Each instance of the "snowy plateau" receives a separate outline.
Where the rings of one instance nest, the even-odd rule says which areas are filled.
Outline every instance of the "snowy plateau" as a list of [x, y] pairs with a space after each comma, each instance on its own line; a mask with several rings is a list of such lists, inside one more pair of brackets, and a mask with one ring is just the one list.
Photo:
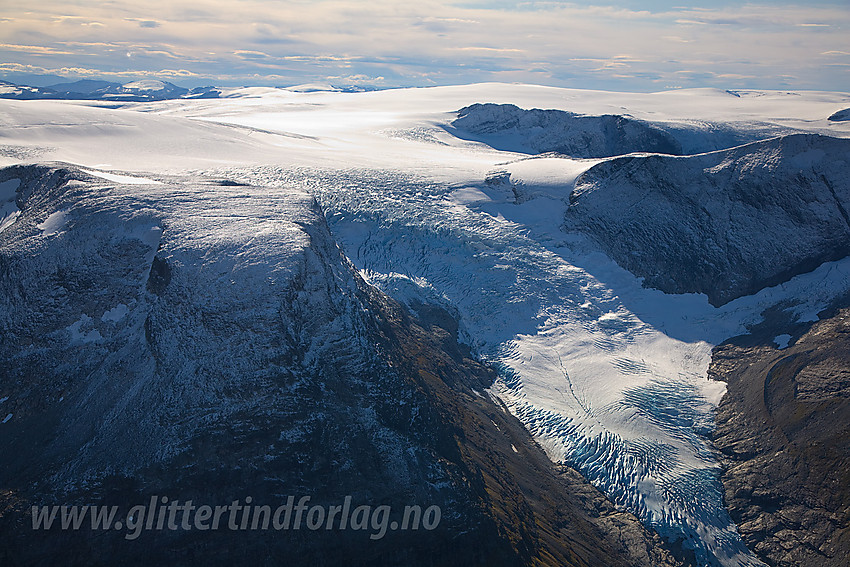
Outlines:
[[[87, 411], [60, 429], [45, 450], [75, 455], [52, 473], [55, 482], [69, 482], [98, 467], [126, 471], [179, 455], [182, 441], [168, 424], [178, 416], [196, 430], [211, 420], [240, 420], [247, 414], [269, 413], [282, 402], [233, 392], [263, 374], [292, 364], [271, 332], [282, 325], [291, 331], [284, 341], [300, 345], [303, 368], [331, 356], [368, 369], [366, 315], [357, 287], [364, 281], [412, 310], [432, 304], [456, 318], [460, 342], [499, 372], [488, 390], [524, 425], [552, 461], [575, 468], [614, 503], [668, 540], [681, 541], [701, 565], [762, 565], [743, 542], [724, 505], [719, 466], [708, 439], [726, 384], [707, 377], [712, 348], [762, 322], [766, 311], [777, 308], [796, 321], [809, 321], [850, 290], [850, 122], [836, 118], [850, 103], [847, 93], [693, 89], [645, 94], [602, 92], [523, 85], [483, 84], [356, 93], [274, 88], [220, 89], [219, 97], [147, 101], [0, 100], [0, 297], [2, 437], [10, 428], [74, 397]], [[352, 409], [351, 419], [374, 431], [370, 416]], [[300, 317], [280, 312], [281, 296]], [[791, 336], [776, 334], [776, 344], [785, 349]]]

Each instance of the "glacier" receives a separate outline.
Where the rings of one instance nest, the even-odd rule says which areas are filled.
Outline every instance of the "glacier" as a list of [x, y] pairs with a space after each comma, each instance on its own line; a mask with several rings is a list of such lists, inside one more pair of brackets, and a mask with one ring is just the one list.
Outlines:
[[[723, 506], [717, 463], [706, 439], [725, 386], [706, 377], [712, 347], [762, 321], [763, 310], [779, 304], [800, 320], [812, 319], [834, 298], [850, 291], [850, 259], [826, 262], [813, 270], [714, 307], [703, 293], [668, 294], [645, 286], [645, 282], [616, 263], [593, 238], [579, 231], [563, 229], [571, 194], [581, 176], [596, 165], [610, 163], [605, 156], [527, 155], [522, 140], [462, 139], [452, 134], [457, 110], [475, 103], [511, 104], [598, 116], [627, 114], [676, 140], [683, 152], [712, 150], [765, 134], [803, 132], [850, 137], [850, 126], [826, 118], [849, 102], [842, 93], [732, 93], [710, 90], [645, 94], [609, 93], [517, 85], [484, 85], [360, 93], [295, 92], [269, 89], [232, 90], [225, 99], [157, 102], [113, 109], [69, 101], [2, 102], [11, 109], [1, 153], [10, 165], [26, 154], [77, 163], [105, 182], [131, 176], [156, 181], [156, 174], [177, 173], [300, 191], [318, 200], [332, 233], [365, 280], [406, 305], [437, 304], [458, 317], [462, 340], [500, 370], [491, 390], [529, 430], [553, 460], [573, 466], [616, 503], [668, 538], [683, 540], [703, 565], [759, 565], [757, 558], [746, 549]], [[221, 231], [200, 212], [211, 202], [223, 207], [243, 189], [204, 184], [202, 193], [173, 195], [186, 208], [197, 198], [196, 215], [186, 216], [184, 231]], [[90, 328], [95, 320], [108, 325], [131, 301], [118, 298], [104, 310], [69, 322], [85, 345], [98, 343]], [[245, 248], [244, 266], [250, 271], [250, 255], [268, 249], [239, 231], [221, 236]], [[272, 240], [274, 246], [304, 247], [300, 242], [282, 243], [261, 225], [273, 219], [246, 220], [245, 230]], [[724, 135], [706, 146], [699, 141], [719, 123]], [[43, 231], [62, 230], [57, 216]], [[645, 154], [658, 148], [628, 148]], [[146, 218], [143, 229], [159, 226]], [[152, 260], [157, 244], [147, 246]]]
[[302, 184], [319, 197], [335, 236], [369, 282], [407, 304], [435, 303], [458, 312], [463, 337], [479, 354], [500, 368], [500, 377], [492, 389], [535, 436], [553, 460], [573, 466], [618, 504], [633, 512], [666, 537], [684, 538], [705, 564], [742, 565], [758, 564], [744, 547], [723, 507], [717, 467], [705, 439], [713, 426], [713, 409], [724, 392], [724, 385], [705, 378], [713, 346], [760, 321], [762, 311], [780, 302], [805, 297], [794, 309], [801, 314], [819, 310], [836, 295], [850, 290], [850, 260], [837, 261], [778, 287], [714, 308], [703, 294], [670, 295], [642, 287], [642, 281], [618, 266], [584, 237], [561, 233], [558, 222], [568, 204], [549, 197], [516, 205], [512, 192], [502, 189], [502, 195], [484, 182], [476, 189], [488, 199], [461, 206], [452, 201], [457, 189], [380, 172], [318, 173], [258, 168], [243, 172], [243, 179], [287, 186]]

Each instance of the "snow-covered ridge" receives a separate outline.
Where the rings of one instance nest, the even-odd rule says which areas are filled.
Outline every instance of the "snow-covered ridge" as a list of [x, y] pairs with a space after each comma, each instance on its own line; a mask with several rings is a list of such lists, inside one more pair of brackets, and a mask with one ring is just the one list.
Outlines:
[[[133, 470], [177, 453], [203, 422], [191, 419], [205, 406], [221, 421], [241, 406], [221, 400], [221, 389], [237, 387], [232, 380], [258, 379], [250, 368], [272, 374], [280, 369], [262, 362], [290, 348], [276, 334], [259, 332], [263, 328], [287, 329], [287, 321], [279, 306], [288, 292], [310, 319], [294, 324], [292, 339], [307, 359], [320, 354], [320, 344], [297, 345], [307, 337], [332, 340], [330, 330], [343, 323], [336, 312], [347, 295], [330, 292], [344, 281], [329, 279], [334, 269], [353, 286], [354, 276], [340, 255], [336, 266], [324, 265], [316, 253], [336, 250], [313, 198], [293, 190], [273, 194], [259, 189], [210, 183], [199, 185], [186, 180], [122, 186], [62, 164], [11, 167], [0, 170], [0, 181], [20, 180], [16, 195], [22, 212], [0, 235], [0, 324], [4, 339], [0, 349], [2, 388], [16, 404], [15, 420], [37, 419], [41, 411], [65, 412], [68, 421], [44, 451], [67, 462], [56, 482], [81, 482], [85, 476], [115, 470]], [[173, 415], [187, 421], [181, 428], [168, 426]], [[328, 334], [315, 330], [329, 324]]]
[[797, 131], [780, 125], [757, 122], [744, 124], [681, 119], [677, 120], [647, 120], [621, 114], [590, 115], [558, 110], [523, 109], [511, 104], [497, 104], [487, 103], [468, 106], [458, 111], [458, 116], [447, 128], [449, 132], [463, 139], [479, 141], [499, 150], [531, 154], [556, 153], [575, 158], [597, 158], [612, 157], [632, 153], [656, 153], [677, 155], [703, 153], [732, 147]]
[[619, 115], [585, 116], [558, 110], [523, 109], [511, 104], [475, 104], [458, 111], [458, 118], [452, 122], [453, 132], [460, 137], [471, 134], [493, 147], [501, 150], [524, 153], [536, 153], [555, 152], [577, 158], [595, 158], [608, 157], [635, 152], [649, 152], [669, 154], [681, 154], [681, 145], [666, 132], [643, 121]]
[[646, 279], [644, 284], [671, 293], [704, 293], [716, 305], [782, 282], [796, 275], [850, 254], [850, 183], [850, 140], [809, 134], [799, 134], [772, 139], [732, 149], [689, 157], [639, 156], [613, 159], [592, 167], [577, 180], [565, 218], [567, 230], [584, 230], [595, 238], [610, 257], [635, 274]]

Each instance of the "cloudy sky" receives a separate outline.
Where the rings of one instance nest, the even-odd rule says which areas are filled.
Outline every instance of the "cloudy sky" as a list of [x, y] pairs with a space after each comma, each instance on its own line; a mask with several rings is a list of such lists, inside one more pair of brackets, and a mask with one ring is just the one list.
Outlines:
[[18, 78], [20, 73], [59, 75], [70, 78], [100, 78], [121, 82], [141, 77], [158, 77], [183, 85], [290, 85], [309, 82], [356, 83], [384, 86], [411, 86], [496, 81], [617, 90], [649, 91], [680, 87], [850, 90], [850, 0], [815, 0], [809, 3], [780, 1], [744, 3], [677, 0], [599, 0], [593, 5], [559, 1], [393, 0], [200, 0], [189, 2], [162, 0], [40, 0], [4, 2], [0, 6], [0, 77]]

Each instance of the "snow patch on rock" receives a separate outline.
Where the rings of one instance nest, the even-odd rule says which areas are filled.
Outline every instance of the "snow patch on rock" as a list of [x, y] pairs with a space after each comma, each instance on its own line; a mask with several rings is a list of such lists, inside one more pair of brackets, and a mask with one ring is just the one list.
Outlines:
[[774, 337], [773, 341], [777, 346], [777, 348], [781, 350], [787, 348], [789, 344], [790, 339], [792, 338], [790, 334], [781, 334]]
[[54, 236], [62, 232], [66, 225], [67, 217], [71, 209], [63, 209], [52, 213], [41, 223], [37, 224], [37, 228], [41, 229], [43, 236], [47, 237]]
[[105, 322], [109, 322], [116, 323], [120, 321], [126, 317], [129, 313], [129, 309], [127, 305], [120, 303], [115, 307], [105, 312], [101, 317], [101, 321]]
[[97, 329], [90, 328], [93, 321], [91, 317], [84, 314], [78, 320], [65, 329], [70, 332], [70, 343], [89, 343], [102, 341], [103, 337]]

